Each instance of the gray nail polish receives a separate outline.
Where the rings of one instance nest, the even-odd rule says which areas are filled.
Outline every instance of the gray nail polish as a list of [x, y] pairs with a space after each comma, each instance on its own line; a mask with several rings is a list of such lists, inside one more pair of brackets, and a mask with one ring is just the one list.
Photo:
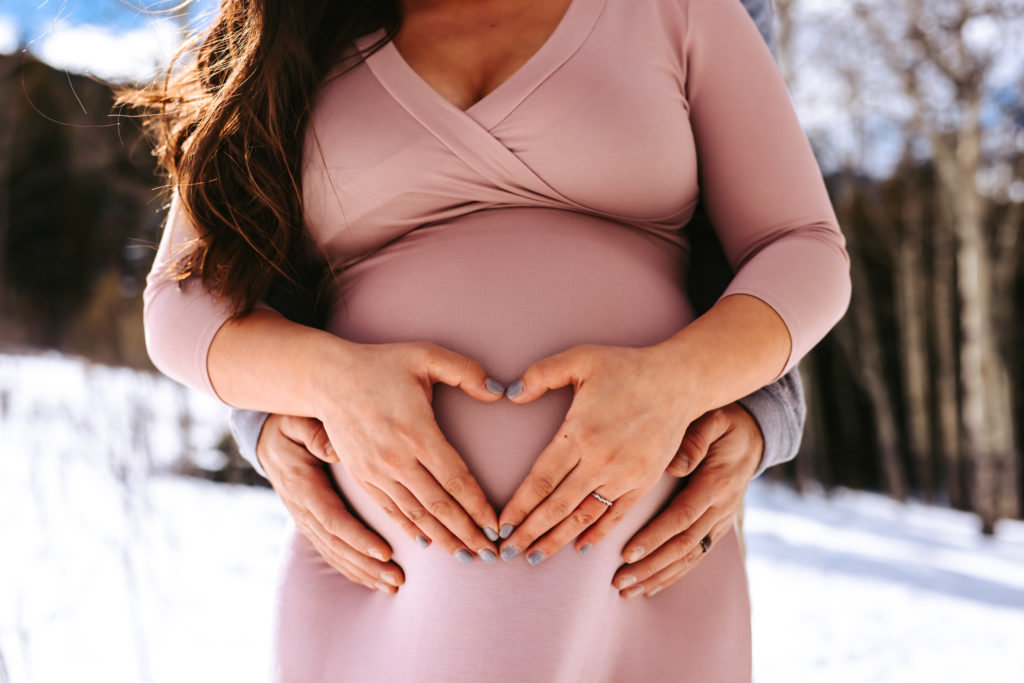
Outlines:
[[506, 524], [501, 527], [499, 535], [500, 539], [506, 539], [510, 537], [515, 530], [515, 526], [511, 524]]
[[468, 551], [464, 549], [460, 549], [455, 552], [455, 556], [460, 562], [464, 564], [468, 564], [472, 562], [472, 554]]
[[510, 398], [515, 398], [522, 394], [524, 390], [524, 385], [521, 380], [517, 380], [517, 381], [511, 384], [507, 387], [505, 391], [505, 395]]
[[592, 548], [592, 544], [587, 543], [579, 549], [580, 554], [585, 556], [589, 553]]
[[499, 395], [504, 394], [505, 388], [502, 384], [491, 378], [487, 378], [485, 382], [485, 386], [488, 391], [495, 395]]
[[489, 527], [485, 527], [483, 530], [484, 535], [489, 541], [494, 542], [499, 539], [499, 534]]
[[540, 564], [546, 557], [546, 555], [543, 551], [537, 550], [532, 553], [527, 557], [528, 561], [532, 566], [536, 566]]
[[484, 549], [478, 552], [479, 555], [484, 562], [488, 564], [495, 562], [497, 558], [495, 554], [490, 550], [488, 549]]
[[420, 547], [424, 549], [428, 547], [430, 543], [428, 539], [421, 535], [417, 535], [416, 540]]
[[507, 562], [512, 560], [520, 553], [520, 549], [515, 546], [506, 546], [501, 552], [501, 556], [503, 560]]

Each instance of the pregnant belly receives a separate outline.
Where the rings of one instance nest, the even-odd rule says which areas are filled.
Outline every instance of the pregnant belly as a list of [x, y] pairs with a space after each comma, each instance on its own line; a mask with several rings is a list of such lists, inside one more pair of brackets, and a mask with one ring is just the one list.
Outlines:
[[[581, 343], [645, 347], [666, 339], [693, 319], [693, 311], [682, 289], [687, 255], [680, 248], [649, 233], [574, 212], [525, 208], [481, 211], [447, 223], [420, 228], [340, 273], [342, 302], [333, 315], [328, 329], [344, 338], [363, 343], [429, 340], [480, 361], [490, 376], [505, 384], [515, 381], [532, 362]], [[538, 609], [551, 610], [555, 600], [563, 611], [585, 618], [600, 606], [594, 595], [617, 599], [610, 584], [623, 544], [663, 504], [677, 482], [667, 476], [627, 517], [614, 534], [583, 559], [569, 546], [534, 569], [522, 559], [486, 565], [478, 560], [465, 568], [438, 547], [421, 550], [399, 531], [349, 477], [340, 465], [333, 471], [351, 507], [390, 542], [408, 580], [387, 609], [410, 611], [401, 618], [416, 621], [436, 610], [450, 610], [455, 603], [468, 610], [490, 609], [480, 596], [500, 594], [525, 583], [545, 597]], [[571, 387], [553, 391], [529, 405], [515, 405], [506, 400], [483, 404], [454, 389], [437, 384], [433, 404], [439, 427], [468, 464], [498, 513], [557, 430], [571, 402]], [[464, 628], [457, 633], [436, 633], [437, 638], [468, 638]], [[487, 614], [472, 623], [488, 623]], [[479, 633], [472, 637], [501, 637]], [[464, 596], [476, 596], [470, 605]]]

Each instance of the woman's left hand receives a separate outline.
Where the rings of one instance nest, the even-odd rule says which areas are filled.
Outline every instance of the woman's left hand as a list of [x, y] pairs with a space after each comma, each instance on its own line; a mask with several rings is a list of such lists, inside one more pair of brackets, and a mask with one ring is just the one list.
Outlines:
[[[528, 403], [550, 390], [572, 384], [575, 392], [572, 404], [552, 442], [545, 448], [500, 515], [503, 559], [510, 560], [525, 548], [528, 561], [535, 566], [593, 524], [602, 535], [619, 523], [636, 502], [658, 482], [680, 447], [688, 423], [703, 412], [695, 403], [695, 392], [687, 392], [684, 372], [668, 344], [640, 348], [582, 345], [535, 362], [505, 393], [514, 403]], [[592, 491], [614, 504], [610, 507], [592, 495]]]

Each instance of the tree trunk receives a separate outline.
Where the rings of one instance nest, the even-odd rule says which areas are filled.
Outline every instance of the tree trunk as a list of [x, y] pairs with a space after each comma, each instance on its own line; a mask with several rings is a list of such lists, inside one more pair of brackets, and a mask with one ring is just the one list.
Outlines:
[[929, 362], [926, 335], [927, 313], [925, 288], [926, 278], [923, 267], [921, 251], [924, 245], [922, 222], [921, 199], [915, 190], [905, 201], [903, 216], [903, 228], [899, 241], [895, 276], [896, 302], [900, 349], [900, 366], [903, 382], [907, 435], [916, 488], [926, 501], [932, 501], [935, 493], [935, 481], [931, 440]]

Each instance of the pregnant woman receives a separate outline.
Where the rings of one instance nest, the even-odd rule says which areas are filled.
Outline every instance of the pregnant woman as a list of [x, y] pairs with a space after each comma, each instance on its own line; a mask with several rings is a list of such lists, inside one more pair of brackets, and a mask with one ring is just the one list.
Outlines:
[[[336, 574], [296, 535], [285, 555], [278, 599], [277, 676], [281, 681], [399, 681], [748, 680], [750, 611], [735, 531], [718, 529], [713, 550], [686, 578], [646, 601], [623, 601], [610, 583], [623, 545], [674, 494], [675, 480], [664, 474], [690, 422], [763, 386], [790, 369], [844, 313], [849, 294], [847, 258], [823, 184], [773, 61], [750, 19], [736, 0], [495, 0], [397, 3], [225, 2], [196, 62], [167, 89], [163, 157], [177, 192], [146, 295], [147, 341], [161, 370], [234, 406], [318, 418], [339, 458], [331, 473], [351, 509], [388, 541], [407, 578], [399, 593], [372, 592]], [[682, 285], [689, 261], [685, 226], [701, 195], [736, 276], [714, 307], [697, 318]], [[325, 333], [256, 306], [276, 272], [293, 277], [318, 253], [328, 260], [336, 292]], [[559, 549], [572, 541], [589, 554]]]

